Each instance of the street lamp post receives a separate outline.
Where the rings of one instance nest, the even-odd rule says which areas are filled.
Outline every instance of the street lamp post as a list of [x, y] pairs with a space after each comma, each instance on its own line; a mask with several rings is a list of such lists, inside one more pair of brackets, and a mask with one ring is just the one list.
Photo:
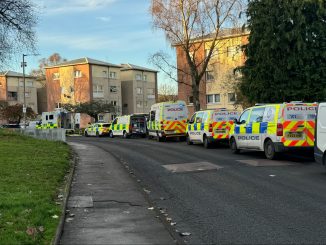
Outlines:
[[26, 102], [26, 94], [25, 77], [25, 68], [27, 65], [27, 63], [25, 61], [25, 56], [29, 56], [25, 54], [23, 54], [23, 63], [22, 61], [21, 65], [23, 69], [23, 114], [24, 128], [26, 128], [26, 113], [27, 109]]
[[25, 68], [27, 65], [27, 63], [25, 61], [25, 57], [28, 56], [37, 56], [40, 54], [23, 54], [23, 60], [21, 64], [21, 66], [23, 69], [23, 114], [24, 128], [26, 128], [26, 114], [27, 110], [26, 99], [26, 92], [25, 75]]

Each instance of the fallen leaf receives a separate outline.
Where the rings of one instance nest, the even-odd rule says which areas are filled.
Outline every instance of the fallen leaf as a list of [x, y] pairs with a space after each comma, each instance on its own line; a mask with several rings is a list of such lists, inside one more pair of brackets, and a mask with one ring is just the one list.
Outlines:
[[60, 217], [57, 215], [53, 215], [52, 218], [57, 219]]
[[34, 227], [27, 227], [26, 233], [30, 236], [34, 236], [37, 232], [37, 229]]
[[148, 210], [154, 210], [154, 207], [149, 207]]
[[44, 227], [43, 226], [39, 226], [38, 229], [40, 232], [44, 232]]
[[174, 222], [171, 222], [170, 225], [172, 226], [174, 226], [178, 223]]
[[179, 234], [182, 236], [190, 236], [192, 234], [189, 232], [183, 232]]

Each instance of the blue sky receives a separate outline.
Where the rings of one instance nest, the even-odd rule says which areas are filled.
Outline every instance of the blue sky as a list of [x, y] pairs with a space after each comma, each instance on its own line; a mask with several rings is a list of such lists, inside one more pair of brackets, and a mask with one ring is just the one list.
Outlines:
[[[166, 51], [174, 58], [175, 52], [171, 49], [162, 32], [153, 30], [151, 23], [151, 18], [149, 11], [150, 0], [33, 0], [39, 7], [40, 14], [39, 21], [36, 31], [38, 39], [38, 53], [41, 55], [37, 57], [27, 57], [28, 66], [27, 71], [37, 67], [39, 58], [47, 57], [56, 52], [69, 60], [84, 57], [88, 57], [117, 64], [124, 63], [130, 63], [151, 68], [156, 68], [147, 62], [150, 54], [160, 50]], [[167, 82], [175, 83], [167, 79], [161, 71], [158, 76], [160, 84]], [[20, 71], [20, 67], [14, 66], [15, 70]]]

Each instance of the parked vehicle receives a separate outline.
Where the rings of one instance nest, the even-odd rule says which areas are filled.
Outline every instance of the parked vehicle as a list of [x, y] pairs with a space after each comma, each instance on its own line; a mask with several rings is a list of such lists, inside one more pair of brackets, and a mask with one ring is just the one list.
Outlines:
[[230, 146], [233, 153], [238, 153], [240, 149], [255, 150], [264, 151], [267, 159], [274, 159], [277, 157], [278, 153], [292, 149], [313, 149], [314, 143], [315, 119], [317, 104], [313, 103], [292, 102], [292, 103], [273, 104], [259, 105], [246, 109], [232, 127], [230, 134]]
[[20, 128], [22, 127], [18, 124], [4, 124], [0, 126], [0, 128]]
[[238, 118], [240, 113], [233, 110], [229, 110], [222, 108], [223, 109], [210, 110], [206, 110], [195, 112], [192, 116], [188, 123], [187, 128], [187, 144], [199, 143], [203, 144], [205, 148], [209, 148], [211, 144], [222, 141], [228, 141], [229, 137], [229, 133], [230, 129], [234, 122], [234, 119]]
[[317, 162], [325, 166], [326, 166], [326, 102], [324, 103], [320, 103], [318, 106], [316, 121], [316, 125], [315, 140], [314, 154], [316, 162]]
[[98, 136], [96, 137], [102, 136], [109, 135], [110, 128], [110, 124], [108, 123], [95, 123], [90, 125], [84, 130], [84, 134], [86, 137], [91, 136]]
[[43, 112], [42, 115], [42, 127], [37, 127], [40, 129], [48, 129], [57, 128], [72, 129], [79, 128], [80, 122], [80, 113], [74, 113], [68, 112], [61, 108], [58, 108], [53, 111], [47, 112]]
[[120, 116], [114, 119], [112, 123], [110, 128], [109, 135], [112, 139], [115, 136], [123, 136], [124, 138], [128, 138], [133, 135], [139, 135], [143, 137], [145, 137], [147, 132], [146, 123], [146, 114], [131, 114], [133, 115]]
[[147, 124], [148, 132], [148, 137], [151, 138], [156, 137], [158, 141], [162, 141], [169, 137], [181, 137], [186, 138], [186, 124], [188, 116], [188, 110], [185, 101], [176, 101], [174, 102], [164, 102], [155, 104], [151, 106], [149, 117]]

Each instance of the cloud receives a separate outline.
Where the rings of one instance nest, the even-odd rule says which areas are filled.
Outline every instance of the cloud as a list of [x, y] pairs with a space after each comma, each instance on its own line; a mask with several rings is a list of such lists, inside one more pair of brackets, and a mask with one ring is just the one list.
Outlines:
[[100, 17], [96, 17], [96, 19], [104, 22], [108, 22], [112, 19], [110, 17], [106, 17], [102, 16]]
[[100, 9], [105, 8], [116, 2], [118, 0], [67, 0], [63, 1], [53, 0], [34, 0], [35, 3], [43, 9], [46, 14], [50, 14], [54, 15], [59, 14], [74, 13], [79, 12], [92, 11]]

